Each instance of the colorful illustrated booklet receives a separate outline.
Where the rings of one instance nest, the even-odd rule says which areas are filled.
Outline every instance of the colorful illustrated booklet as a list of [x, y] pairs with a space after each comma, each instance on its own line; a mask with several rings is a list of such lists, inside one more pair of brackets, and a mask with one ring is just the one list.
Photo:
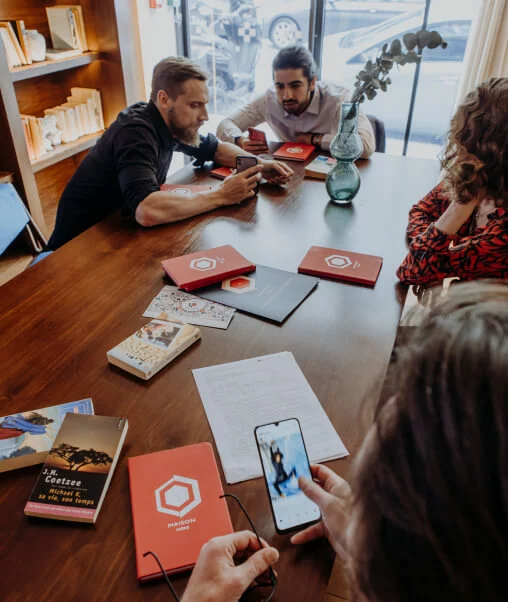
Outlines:
[[164, 286], [148, 307], [143, 314], [144, 317], [155, 318], [162, 320], [179, 320], [196, 325], [227, 329], [235, 312], [235, 309], [215, 302], [200, 298], [180, 290], [174, 286]]
[[18, 413], [0, 418], [0, 472], [16, 469], [21, 467], [34, 465], [44, 461], [51, 447], [66, 414], [70, 412], [80, 414], [94, 414], [92, 399], [84, 399], [77, 401], [69, 402], [32, 411]]
[[27, 516], [91, 523], [95, 523], [111, 480], [128, 428], [127, 418], [85, 415], [68, 413], [65, 417], [59, 432], [47, 457], [24, 511]]
[[198, 327], [174, 321], [153, 320], [106, 353], [110, 363], [144, 380], [148, 380], [168, 364], [202, 336]]

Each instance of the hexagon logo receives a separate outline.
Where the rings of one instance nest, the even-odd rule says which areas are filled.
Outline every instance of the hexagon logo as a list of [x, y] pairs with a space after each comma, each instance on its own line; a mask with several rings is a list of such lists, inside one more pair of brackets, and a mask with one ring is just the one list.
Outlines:
[[155, 494], [157, 511], [182, 518], [201, 503], [201, 498], [198, 481], [185, 477], [174, 475], [171, 479], [155, 490]]
[[179, 187], [175, 188], [171, 191], [177, 193], [190, 194], [191, 190], [189, 188], [185, 187]]
[[298, 154], [303, 152], [303, 151], [302, 147], [296, 146], [291, 146], [293, 147], [289, 147], [285, 150], [289, 153], [294, 154]]
[[352, 265], [352, 263], [348, 256], [341, 255], [332, 255], [324, 259], [329, 267], [334, 268], [343, 269], [348, 267]]
[[255, 290], [255, 278], [244, 276], [236, 276], [232, 278], [227, 279], [222, 282], [221, 288], [226, 291], [231, 292], [238, 294], [242, 294], [250, 292]]
[[215, 259], [205, 257], [201, 257], [196, 259], [191, 260], [189, 266], [191, 269], [195, 269], [201, 271], [205, 271], [210, 270], [215, 268], [217, 263]]

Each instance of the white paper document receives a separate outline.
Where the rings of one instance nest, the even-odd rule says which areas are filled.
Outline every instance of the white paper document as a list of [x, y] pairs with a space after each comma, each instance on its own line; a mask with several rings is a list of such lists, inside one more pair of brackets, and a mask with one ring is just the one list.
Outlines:
[[254, 436], [254, 427], [261, 425], [290, 418], [299, 418], [310, 462], [320, 462], [347, 456], [348, 452], [298, 365], [292, 353], [282, 352], [275, 354], [193, 370], [193, 374], [213, 433], [227, 482], [230, 484], [261, 476], [262, 470]]

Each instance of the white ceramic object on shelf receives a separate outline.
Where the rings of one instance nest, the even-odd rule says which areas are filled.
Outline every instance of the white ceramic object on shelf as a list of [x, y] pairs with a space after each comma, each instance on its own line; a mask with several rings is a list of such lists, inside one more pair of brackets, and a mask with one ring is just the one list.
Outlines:
[[46, 41], [43, 35], [36, 30], [31, 29], [27, 29], [25, 32], [25, 41], [27, 45], [32, 61], [44, 61], [46, 58]]

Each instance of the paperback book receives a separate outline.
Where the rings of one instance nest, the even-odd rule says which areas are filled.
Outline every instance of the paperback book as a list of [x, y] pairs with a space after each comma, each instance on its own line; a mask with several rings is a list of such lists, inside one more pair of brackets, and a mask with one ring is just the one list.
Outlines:
[[210, 171], [210, 176], [223, 180], [234, 173], [234, 168], [226, 167], [220, 167], [214, 169]]
[[153, 320], [106, 353], [108, 362], [144, 380], [148, 380], [195, 342], [201, 337], [200, 331], [197, 327], [174, 321]]
[[305, 176], [312, 178], [325, 180], [328, 174], [338, 161], [332, 157], [328, 157], [324, 155], [319, 155], [311, 162], [305, 166], [304, 171]]
[[32, 411], [18, 413], [0, 418], [0, 472], [11, 470], [40, 463], [46, 459], [65, 416], [67, 413], [84, 414], [93, 414], [94, 410], [92, 400], [88, 398], [82, 400], [65, 403]]
[[230, 245], [225, 245], [220, 247], [201, 251], [169, 259], [162, 262], [163, 269], [179, 288], [185, 291], [191, 291], [221, 281], [225, 278], [250, 272], [255, 269], [255, 265], [250, 262]]
[[179, 320], [196, 325], [227, 329], [235, 312], [235, 309], [215, 302], [200, 298], [180, 290], [176, 287], [172, 286], [164, 286], [160, 292], [153, 300], [143, 314], [144, 317], [148, 317], [166, 321]]
[[210, 300], [225, 304], [240, 310], [272, 320], [279, 323], [283, 322], [289, 315], [310, 293], [317, 285], [320, 279], [262, 266], [257, 266], [255, 272], [226, 279], [218, 284], [201, 289], [196, 294]]
[[330, 248], [326, 248], [317, 246], [312, 246], [297, 269], [301, 273], [310, 274], [318, 276], [323, 276], [334, 279], [348, 281], [361, 284], [374, 285], [379, 275], [383, 261], [383, 257]]
[[145, 581], [163, 576], [152, 554], [145, 555], [148, 551], [157, 554], [166, 572], [175, 573], [191, 569], [196, 561], [202, 546], [213, 537], [231, 534], [233, 530], [226, 501], [221, 497], [223, 490], [212, 447], [208, 442], [187, 446], [129, 458], [128, 465], [138, 580]]
[[128, 423], [126, 418], [87, 415], [68, 413], [65, 418], [44, 464], [41, 472], [24, 510], [25, 515], [37, 517], [80, 522], [95, 523], [111, 480], [128, 428]]
[[282, 145], [273, 155], [274, 159], [280, 159], [304, 162], [312, 155], [316, 147], [313, 145], [288, 142]]

